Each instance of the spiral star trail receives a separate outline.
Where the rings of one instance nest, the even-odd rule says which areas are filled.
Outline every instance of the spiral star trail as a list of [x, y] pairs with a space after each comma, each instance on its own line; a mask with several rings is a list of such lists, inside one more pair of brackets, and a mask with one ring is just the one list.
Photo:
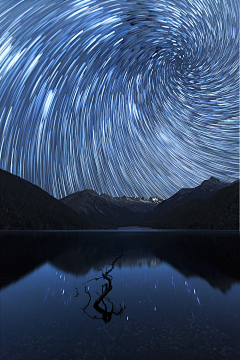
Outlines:
[[239, 147], [239, 17], [238, 0], [156, 0], [149, 1], [105, 0], [23, 0], [19, 1], [1, 0], [0, 16], [0, 167], [39, 186], [58, 199], [74, 192], [89, 189], [115, 196], [159, 196], [167, 199], [182, 187], [191, 187], [212, 176], [224, 181], [233, 181], [238, 177]]

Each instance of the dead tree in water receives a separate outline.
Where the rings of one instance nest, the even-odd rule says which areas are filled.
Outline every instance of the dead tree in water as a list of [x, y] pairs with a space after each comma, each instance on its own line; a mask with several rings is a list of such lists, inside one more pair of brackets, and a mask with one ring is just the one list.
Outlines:
[[[85, 291], [89, 296], [89, 300], [87, 305], [83, 308], [82, 309], [90, 318], [95, 319], [100, 319], [104, 320], [105, 323], [110, 322], [111, 318], [112, 318], [112, 314], [118, 315], [122, 316], [121, 315], [126, 307], [120, 305], [120, 309], [117, 311], [114, 306], [112, 301], [107, 296], [113, 288], [112, 283], [112, 279], [114, 278], [110, 274], [113, 269], [115, 264], [117, 260], [124, 256], [123, 254], [123, 250], [124, 249], [120, 248], [121, 252], [121, 254], [115, 258], [115, 260], [107, 266], [107, 267], [104, 273], [102, 269], [97, 269], [103, 273], [100, 277], [91, 279], [82, 285], [84, 285], [91, 281], [96, 280], [102, 279], [106, 280], [106, 283], [102, 285], [102, 292], [101, 294], [97, 293], [99, 296], [95, 301], [93, 306], [96, 311], [102, 315], [102, 317], [93, 316], [95, 317], [93, 317], [86, 312], [86, 310], [88, 307], [91, 301], [91, 294], [90, 294], [85, 285]], [[105, 298], [112, 305], [110, 311], [108, 311], [107, 306], [107, 305], [104, 300]], [[78, 290], [76, 287], [77, 294], [76, 297], [79, 295]], [[103, 305], [103, 307], [101, 307], [101, 302]]]

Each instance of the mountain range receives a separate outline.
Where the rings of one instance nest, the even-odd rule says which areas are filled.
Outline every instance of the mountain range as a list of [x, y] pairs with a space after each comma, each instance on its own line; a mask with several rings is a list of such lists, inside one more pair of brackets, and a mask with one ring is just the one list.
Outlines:
[[0, 213], [0, 229], [4, 230], [64, 230], [116, 228], [127, 226], [134, 226], [169, 229], [239, 229], [239, 180], [232, 183], [224, 183], [213, 177], [202, 182], [199, 186], [180, 190], [170, 198], [165, 200], [157, 197], [146, 199], [142, 197], [114, 197], [104, 194], [98, 195], [94, 190], [85, 190], [70, 195], [60, 200], [56, 199], [35, 185], [3, 170], [0, 170], [0, 198], [1, 202]]
[[73, 209], [80, 215], [86, 216], [99, 227], [109, 228], [110, 227], [132, 226], [137, 225], [141, 222], [144, 217], [152, 213], [152, 212], [157, 205], [164, 200], [156, 197], [146, 199], [143, 197], [112, 197], [106, 194], [98, 195], [94, 190], [85, 190], [70, 195], [60, 200], [62, 202]]

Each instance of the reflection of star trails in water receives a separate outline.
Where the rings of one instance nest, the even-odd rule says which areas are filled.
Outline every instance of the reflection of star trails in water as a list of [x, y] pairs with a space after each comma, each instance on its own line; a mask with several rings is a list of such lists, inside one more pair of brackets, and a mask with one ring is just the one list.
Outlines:
[[202, 305], [202, 303], [199, 298], [199, 296], [198, 296], [195, 288], [192, 289], [190, 283], [187, 281], [185, 281], [185, 285], [187, 289], [187, 292], [191, 295], [194, 300], [196, 300], [197, 305]]
[[234, 180], [238, 175], [238, 63], [239, 53], [238, 2], [234, 0], [191, 0], [111, 1], [80, 1], [68, 0], [64, 1], [42, 0], [22, 1], [2, 0], [0, 15], [0, 167], [33, 182], [58, 198], [74, 192], [88, 188], [112, 195], [135, 195], [168, 197], [182, 187], [195, 186], [205, 179], [214, 176], [222, 180]]

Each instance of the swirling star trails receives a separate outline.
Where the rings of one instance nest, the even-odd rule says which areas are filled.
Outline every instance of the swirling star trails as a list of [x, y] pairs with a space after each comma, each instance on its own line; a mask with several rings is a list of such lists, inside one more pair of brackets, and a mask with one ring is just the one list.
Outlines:
[[32, 182], [58, 198], [80, 190], [89, 189], [115, 196], [158, 196], [167, 198], [181, 188], [194, 186], [213, 175], [223, 181], [233, 181], [238, 177], [239, 117], [239, 5], [237, 0], [153, 0], [149, 1], [113, 0], [23, 0], [19, 1], [1, 0], [0, 17], [0, 167]]

